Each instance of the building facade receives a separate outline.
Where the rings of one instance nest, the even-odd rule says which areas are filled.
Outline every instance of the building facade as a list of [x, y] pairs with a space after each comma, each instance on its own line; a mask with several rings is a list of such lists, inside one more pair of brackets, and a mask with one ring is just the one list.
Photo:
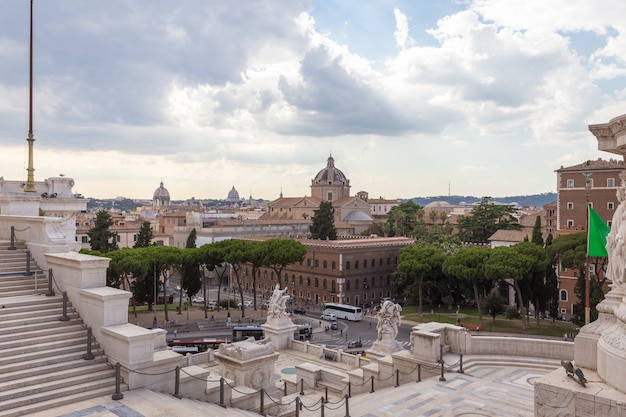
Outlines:
[[[619, 203], [617, 199], [617, 191], [620, 181], [619, 174], [624, 171], [624, 161], [599, 159], [586, 161], [580, 164], [568, 167], [562, 167], [555, 171], [557, 175], [557, 189], [556, 218], [550, 215], [548, 219], [556, 222], [556, 236], [587, 231], [587, 206], [592, 207], [610, 226], [613, 215]], [[559, 310], [561, 315], [566, 318], [573, 314], [573, 307], [578, 301], [574, 291], [579, 274], [578, 270], [559, 265], [557, 273], [559, 282]], [[597, 275], [602, 278], [603, 272], [601, 268], [596, 272], [596, 262], [589, 262], [590, 270], [588, 276]]]
[[329, 302], [368, 306], [377, 303], [384, 297], [396, 297], [393, 274], [397, 267], [400, 249], [413, 243], [413, 239], [402, 237], [381, 238], [373, 237], [330, 241], [310, 240], [300, 240], [308, 249], [303, 262], [290, 265], [283, 269], [281, 278], [277, 276], [273, 269], [265, 267], [258, 270], [256, 280], [253, 279], [251, 266], [244, 267], [241, 272], [242, 287], [250, 293], [256, 284], [256, 293], [269, 297], [277, 282], [282, 288], [286, 287], [297, 305], [318, 305]]

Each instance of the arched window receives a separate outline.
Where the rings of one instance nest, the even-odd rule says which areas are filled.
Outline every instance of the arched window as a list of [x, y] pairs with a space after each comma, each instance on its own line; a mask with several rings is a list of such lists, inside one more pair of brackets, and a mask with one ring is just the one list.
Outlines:
[[358, 290], [359, 288], [359, 279], [357, 279], [359, 278], [355, 279], [354, 284], [355, 290]]
[[355, 262], [354, 268], [355, 266], [355, 269], [358, 269], [359, 267], [359, 262], [357, 259]]
[[323, 288], [326, 289], [327, 289], [327, 280], [325, 277], [323, 280]]
[[363, 263], [363, 268], [367, 268], [367, 259], [365, 259]]
[[317, 277], [315, 277], [315, 281], [314, 285], [317, 289], [319, 286], [319, 278]]
[[567, 301], [567, 291], [565, 290], [560, 290], [559, 297], [560, 301]]
[[319, 261], [317, 258], [315, 261], [315, 267], [318, 268], [319, 266]]
[[346, 288], [346, 291], [349, 291], [350, 289], [350, 281], [348, 280], [346, 280], [346, 285], [345, 283]]
[[336, 284], [335, 280], [332, 280], [331, 285], [331, 292], [335, 293], [336, 291]]
[[299, 277], [299, 285], [303, 285], [303, 277], [301, 274]]
[[334, 261], [332, 261], [331, 265], [331, 269], [334, 269], [332, 270], [336, 269], [336, 262]]
[[346, 270], [349, 270], [350, 268], [350, 261], [347, 261], [346, 264]]
[[323, 268], [326, 269], [327, 267], [327, 262], [325, 259], [323, 262]]
[[311, 285], [311, 279], [312, 278], [308, 277], [307, 276], [306, 285], [310, 287]]

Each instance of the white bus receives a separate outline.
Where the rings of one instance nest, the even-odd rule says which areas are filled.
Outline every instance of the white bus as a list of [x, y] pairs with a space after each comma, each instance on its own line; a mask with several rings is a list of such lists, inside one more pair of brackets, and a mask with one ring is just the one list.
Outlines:
[[337, 319], [344, 319], [352, 321], [358, 321], [362, 320], [362, 311], [361, 307], [354, 306], [342, 304], [331, 303], [327, 303], [323, 305], [323, 314], [334, 314]]

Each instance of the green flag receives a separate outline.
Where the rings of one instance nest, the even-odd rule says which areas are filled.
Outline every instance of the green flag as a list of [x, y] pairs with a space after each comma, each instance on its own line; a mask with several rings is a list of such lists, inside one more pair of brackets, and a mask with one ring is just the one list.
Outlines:
[[587, 255], [591, 257], [607, 257], [608, 255], [606, 248], [607, 237], [610, 231], [610, 229], [604, 220], [599, 216], [595, 210], [589, 206], [588, 211], [589, 215], [588, 224]]

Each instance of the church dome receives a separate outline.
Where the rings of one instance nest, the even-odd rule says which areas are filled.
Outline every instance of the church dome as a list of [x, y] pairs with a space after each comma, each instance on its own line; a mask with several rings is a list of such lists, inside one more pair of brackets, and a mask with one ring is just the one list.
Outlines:
[[168, 206], [170, 201], [170, 195], [168, 191], [164, 186], [161, 180], [159, 188], [156, 189], [153, 195], [153, 204], [159, 207]]
[[323, 169], [315, 176], [314, 183], [318, 183], [337, 182], [343, 183], [348, 181], [342, 171], [335, 167], [334, 163], [334, 159], [331, 154], [327, 161], [327, 166]]
[[228, 201], [239, 201], [240, 199], [239, 193], [238, 192], [235, 188], [234, 185], [231, 190], [229, 192], [227, 198]]

